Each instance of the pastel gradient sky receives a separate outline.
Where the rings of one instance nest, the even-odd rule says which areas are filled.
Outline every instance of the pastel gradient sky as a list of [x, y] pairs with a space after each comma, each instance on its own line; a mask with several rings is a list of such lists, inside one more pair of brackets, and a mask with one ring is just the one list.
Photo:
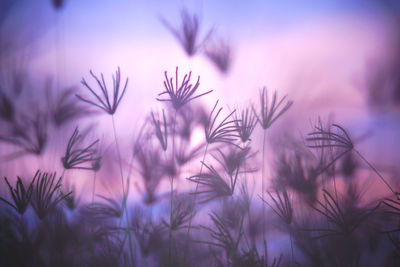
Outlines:
[[[94, 0], [66, 1], [64, 8], [57, 12], [52, 7], [49, 0], [24, 1], [20, 0], [2, 13], [1, 33], [5, 43], [12, 43], [10, 53], [23, 53], [29, 60], [29, 69], [32, 77], [42, 82], [56, 73], [56, 54], [60, 63], [60, 83], [64, 86], [76, 86], [84, 90], [80, 83], [82, 77], [89, 78], [90, 68], [97, 74], [104, 73], [107, 79], [120, 65], [122, 77], [129, 77], [128, 92], [118, 112], [118, 123], [124, 141], [137, 127], [137, 122], [153, 108], [161, 105], [154, 99], [163, 89], [164, 70], [173, 73], [177, 65], [182, 73], [191, 70], [195, 76], [201, 75], [201, 90], [214, 90], [213, 94], [207, 96], [203, 99], [210, 107], [219, 98], [224, 106], [232, 109], [237, 105], [244, 105], [251, 100], [256, 103], [259, 89], [264, 86], [289, 96], [296, 104], [280, 123], [281, 127], [294, 135], [310, 130], [310, 122], [319, 116], [326, 117], [331, 114], [357, 135], [362, 135], [384, 120], [387, 128], [381, 135], [389, 135], [388, 141], [400, 135], [399, 128], [392, 117], [374, 118], [369, 114], [366, 100], [365, 81], [368, 59], [386, 56], [386, 50], [395, 26], [393, 15], [383, 1], [348, 0], [276, 1], [164, 1]], [[200, 16], [203, 35], [212, 26], [218, 35], [229, 41], [232, 46], [233, 56], [231, 68], [227, 74], [221, 74], [202, 54], [188, 58], [177, 41], [160, 21], [162, 17], [173, 25], [180, 25], [180, 11], [184, 7]], [[371, 141], [366, 151], [386, 150], [394, 145], [393, 143], [376, 145]], [[380, 157], [393, 159], [393, 154]], [[276, 134], [283, 129], [277, 127]]]

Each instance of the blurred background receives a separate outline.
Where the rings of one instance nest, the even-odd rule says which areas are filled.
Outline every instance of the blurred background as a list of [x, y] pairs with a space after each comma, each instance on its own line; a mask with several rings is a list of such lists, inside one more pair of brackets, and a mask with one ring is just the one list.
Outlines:
[[[90, 80], [90, 70], [99, 75], [103, 73], [107, 82], [111, 82], [111, 76], [120, 66], [122, 79], [129, 77], [128, 89], [119, 109], [116, 122], [121, 140], [121, 148], [128, 154], [131, 150], [132, 139], [142, 119], [152, 110], [162, 106], [155, 98], [164, 90], [164, 70], [173, 75], [177, 65], [181, 74], [191, 70], [194, 77], [200, 76], [200, 91], [215, 90], [201, 100], [210, 108], [218, 98], [226, 110], [232, 110], [236, 107], [258, 102], [259, 90], [265, 86], [294, 101], [293, 107], [271, 131], [269, 138], [272, 147], [288, 136], [297, 138], [305, 135], [319, 116], [325, 120], [329, 118], [347, 128], [363, 153], [383, 171], [391, 175], [397, 172], [400, 160], [400, 75], [399, 33], [400, 5], [396, 0], [356, 1], [333, 0], [295, 1], [154, 1], [36, 0], [1, 0], [0, 5], [0, 86], [2, 90], [23, 90], [28, 96], [18, 104], [27, 105], [52, 91], [55, 96], [63, 89], [72, 88], [79, 93], [87, 93], [81, 82], [82, 78]], [[198, 16], [200, 38], [207, 38], [210, 51], [218, 51], [226, 57], [217, 60], [205, 51], [199, 51], [189, 57], [170, 29], [180, 27], [183, 9]], [[16, 148], [0, 145], [0, 156], [3, 160], [0, 164], [1, 177], [10, 175], [45, 167], [61, 168], [60, 159], [52, 154], [43, 163], [30, 156], [9, 160]], [[109, 116], [96, 116], [97, 138], [111, 141], [112, 133], [109, 129]], [[54, 140], [56, 146], [64, 147], [66, 141]], [[254, 139], [261, 140], [261, 129]]]

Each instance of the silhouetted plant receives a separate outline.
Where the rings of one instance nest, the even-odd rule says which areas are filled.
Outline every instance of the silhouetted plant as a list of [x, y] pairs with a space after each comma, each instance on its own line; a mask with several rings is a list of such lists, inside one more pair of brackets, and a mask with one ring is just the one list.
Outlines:
[[157, 98], [158, 101], [167, 102], [171, 102], [171, 103], [175, 110], [178, 110], [188, 103], [188, 102], [212, 92], [212, 89], [206, 92], [199, 95], [195, 95], [196, 91], [200, 85], [199, 81], [201, 76], [198, 76], [197, 83], [193, 86], [190, 82], [191, 76], [191, 72], [185, 75], [180, 85], [178, 85], [178, 67], [176, 67], [175, 78], [175, 86], [173, 82], [173, 78], [168, 78], [166, 70], [165, 73], [165, 78], [164, 85], [166, 90], [158, 95], [159, 97], [165, 95], [169, 96], [166, 98]]
[[209, 41], [205, 48], [205, 54], [208, 59], [223, 73], [227, 73], [229, 69], [231, 64], [232, 58], [232, 53], [230, 44], [225, 40], [221, 39], [220, 39], [213, 41], [211, 44]]
[[195, 204], [189, 197], [179, 196], [174, 198], [174, 204], [173, 206], [174, 208], [172, 212], [172, 221], [173, 222], [169, 223], [165, 220], [162, 220], [163, 224], [169, 229], [173, 231], [175, 231], [183, 228], [187, 228], [188, 226], [186, 225], [194, 214], [194, 204]]
[[[264, 199], [265, 183], [265, 158], [266, 130], [271, 127], [272, 124], [290, 108], [293, 103], [292, 101], [288, 101], [282, 106], [285, 101], [287, 96], [285, 96], [281, 99], [277, 101], [277, 94], [275, 90], [271, 103], [269, 103], [269, 99], [268, 94], [266, 87], [264, 87], [260, 93], [259, 100], [260, 98], [260, 114], [257, 114], [256, 110], [254, 106], [252, 106], [253, 111], [259, 123], [264, 130], [263, 140], [262, 169], [262, 199]], [[264, 206], [262, 206], [263, 219], [265, 222], [265, 211]], [[265, 241], [265, 227], [263, 224], [263, 235]]]
[[256, 117], [254, 112], [253, 112], [248, 108], [244, 108], [246, 109], [237, 110], [234, 114], [234, 119], [238, 134], [242, 142], [243, 143], [247, 143], [246, 142], [251, 140], [250, 137], [257, 123], [257, 117]]
[[216, 213], [212, 211], [209, 215], [214, 225], [215, 231], [212, 227], [200, 226], [209, 232], [211, 237], [211, 241], [201, 241], [201, 243], [209, 244], [215, 246], [219, 247], [224, 249], [227, 256], [230, 260], [234, 259], [237, 255], [239, 247], [240, 242], [243, 235], [242, 231], [244, 218], [245, 217], [239, 218], [240, 223], [239, 224], [239, 228], [232, 231], [226, 223], [227, 222]]
[[96, 149], [94, 148], [99, 141], [98, 139], [93, 142], [89, 145], [85, 147], [81, 147], [84, 137], [84, 135], [80, 134], [77, 126], [73, 133], [68, 142], [64, 157], [62, 157], [62, 162], [65, 169], [83, 169], [90, 170], [94, 168], [93, 164], [97, 161], [96, 156]]
[[[253, 105], [253, 111], [257, 119], [257, 120], [264, 130], [270, 128], [273, 123], [281, 116], [292, 106], [293, 102], [291, 101], [285, 101], [287, 96], [285, 96], [279, 100], [277, 100], [277, 95], [276, 90], [273, 95], [272, 101], [273, 102], [269, 103], [268, 92], [265, 86], [262, 91], [260, 89], [260, 114], [257, 113], [255, 108]], [[280, 105], [285, 104], [282, 106]]]
[[318, 200], [315, 202], [319, 205], [312, 206], [312, 208], [322, 215], [327, 218], [329, 222], [333, 223], [334, 227], [322, 228], [318, 228], [310, 229], [310, 231], [317, 232], [322, 233], [314, 238], [318, 238], [325, 237], [335, 235], [340, 235], [347, 236], [353, 233], [357, 227], [373, 213], [380, 206], [380, 202], [374, 207], [368, 210], [364, 210], [346, 206], [342, 207], [327, 190], [323, 189], [323, 193], [324, 203]]
[[36, 183], [33, 191], [32, 202], [32, 206], [37, 215], [40, 220], [44, 219], [48, 214], [48, 213], [53, 211], [57, 204], [70, 195], [72, 193], [62, 194], [60, 191], [61, 187], [62, 175], [56, 182], [56, 172], [52, 173], [42, 172], [38, 170], [35, 175]]
[[20, 214], [24, 214], [31, 200], [32, 193], [33, 189], [33, 185], [35, 180], [35, 176], [34, 178], [26, 189], [21, 179], [18, 175], [17, 180], [16, 187], [14, 188], [11, 186], [7, 178], [5, 176], [4, 179], [9, 189], [10, 194], [14, 203], [14, 204], [1, 197], [0, 196], [0, 201], [4, 202], [5, 203], [14, 209]]
[[[331, 164], [341, 157], [345, 155], [351, 151], [353, 151], [373, 170], [387, 187], [396, 197], [400, 194], [395, 191], [386, 180], [371, 163], [369, 163], [359, 151], [355, 149], [354, 145], [349, 135], [346, 130], [342, 127], [336, 124], [332, 124], [331, 128], [325, 129], [322, 128], [317, 125], [315, 127], [315, 131], [308, 134], [310, 137], [306, 138], [307, 141], [315, 143], [307, 146], [314, 148], [330, 147], [343, 149], [343, 151], [333, 160]], [[336, 132], [331, 131], [332, 127]]]
[[232, 52], [230, 44], [225, 40], [221, 39], [217, 39], [219, 40], [213, 41], [211, 44], [210, 42], [206, 45], [205, 50], [205, 54], [208, 59], [223, 73], [227, 73], [229, 70], [231, 64], [232, 58]]
[[88, 89], [95, 98], [95, 100], [89, 100], [84, 98], [77, 94], [76, 95], [79, 99], [102, 110], [111, 115], [113, 115], [116, 111], [116, 110], [120, 103], [122, 98], [125, 94], [128, 82], [127, 78], [125, 84], [123, 87], [122, 92], [120, 91], [121, 86], [120, 81], [121, 77], [120, 76], [120, 69], [118, 68], [116, 72], [116, 76], [112, 75], [113, 81], [113, 92], [111, 97], [105, 82], [103, 74], [101, 74], [101, 80], [90, 71], [91, 76], [95, 79], [101, 91], [102, 96], [100, 96], [89, 86], [84, 78], [83, 78], [81, 83]]
[[236, 131], [235, 120], [231, 118], [233, 113], [234, 115], [235, 110], [233, 111], [227, 116], [217, 125], [216, 122], [220, 113], [223, 109], [221, 108], [214, 114], [219, 101], [217, 101], [212, 110], [205, 124], [205, 134], [206, 140], [208, 144], [217, 143], [219, 142], [231, 144], [235, 141], [238, 136]]
[[200, 191], [196, 191], [192, 194], [199, 195], [204, 195], [205, 199], [201, 201], [204, 203], [217, 198], [227, 196], [231, 196], [234, 191], [237, 179], [237, 177], [230, 177], [230, 185], [225, 180], [212, 165], [209, 166], [203, 162], [201, 163], [207, 168], [208, 172], [206, 173], [200, 173], [191, 177], [187, 178], [188, 180], [200, 185], [201, 189]]
[[163, 19], [161, 19], [163, 23], [179, 42], [180, 42], [188, 56], [192, 56], [202, 47], [204, 42], [211, 36], [212, 30], [209, 31], [204, 38], [203, 41], [200, 41], [199, 32], [200, 31], [199, 22], [197, 15], [191, 15], [186, 9], [182, 9], [181, 13], [181, 17], [182, 21], [180, 29], [172, 27], [168, 22]]
[[282, 190], [275, 190], [274, 194], [275, 192], [276, 197], [273, 196], [271, 192], [267, 192], [274, 204], [274, 206], [264, 199], [262, 199], [264, 203], [266, 203], [279, 217], [285, 224], [289, 225], [292, 223], [293, 217], [293, 209], [291, 200], [288, 191], [284, 189]]

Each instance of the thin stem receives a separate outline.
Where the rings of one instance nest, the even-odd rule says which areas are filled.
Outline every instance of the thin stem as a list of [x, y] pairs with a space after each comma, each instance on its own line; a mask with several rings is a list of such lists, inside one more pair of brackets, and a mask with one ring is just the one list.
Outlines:
[[[184, 254], [184, 258], [183, 262], [185, 265], [186, 261], [186, 258], [188, 245], [187, 243], [189, 239], [191, 227], [192, 227], [192, 223], [194, 208], [193, 208], [190, 215], [189, 223], [187, 232], [186, 236], [186, 240], [185, 245], [186, 243]], [[200, 174], [202, 174], [203, 167], [205, 159], [208, 149], [209, 143], [207, 143], [206, 146], [205, 150], [203, 155], [202, 162], [200, 169]], [[196, 183], [196, 186], [194, 194], [193, 205], [193, 207], [196, 201], [199, 183]]]
[[95, 192], [96, 181], [97, 171], [94, 171], [93, 183], [92, 196], [92, 203], [94, 202], [94, 198]]
[[118, 154], [119, 164], [121, 179], [123, 198], [123, 202], [122, 211], [124, 212], [125, 209], [125, 216], [126, 220], [128, 237], [129, 241], [129, 247], [130, 251], [129, 252], [132, 265], [134, 261], [132, 253], [133, 249], [131, 236], [130, 233], [128, 211], [126, 207], [127, 198], [128, 190], [125, 193], [125, 188], [124, 184], [123, 173], [121, 155], [117, 138], [117, 136], [115, 124], [114, 115], [112, 115], [112, 123], [117, 153]]
[[397, 198], [399, 194], [394, 191], [390, 185], [378, 171], [373, 165], [366, 160], [367, 159], [363, 157], [360, 152], [355, 149], [353, 149], [360, 158], [375, 172], [388, 188]]
[[[266, 132], [264, 129], [263, 138], [263, 143], [262, 162], [262, 199], [265, 199], [264, 195], [265, 187], [265, 150], [266, 136]], [[266, 257], [265, 253], [266, 249], [265, 244], [266, 246], [265, 229], [265, 205], [262, 205], [262, 215], [263, 219], [262, 224], [263, 235], [264, 253], [264, 258]]]
[[119, 162], [120, 175], [121, 179], [122, 193], [124, 197], [125, 195], [125, 189], [123, 175], [122, 163], [120, 151], [118, 142], [117, 137], [115, 124], [114, 115], [112, 115], [112, 123], [114, 135], [115, 142], [116, 146], [117, 154]]
[[[173, 200], [174, 180], [174, 175], [172, 174], [170, 178], [170, 218], [169, 237], [169, 259], [172, 264], [171, 252], [173, 240], [172, 239], [172, 231], [173, 211]], [[177, 110], [175, 110], [173, 125], [172, 138], [172, 162], [171, 160], [173, 171], [175, 167], [175, 132], [176, 124]]]
[[292, 234], [290, 230], [289, 232], [290, 241], [291, 249], [291, 266], [293, 266], [294, 260], [294, 254], [293, 247]]

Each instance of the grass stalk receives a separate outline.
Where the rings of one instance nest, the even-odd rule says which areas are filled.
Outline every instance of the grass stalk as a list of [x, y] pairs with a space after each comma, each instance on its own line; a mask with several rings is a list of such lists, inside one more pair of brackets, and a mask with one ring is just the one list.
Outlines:
[[398, 200], [399, 198], [399, 193], [395, 191], [394, 190], [386, 180], [378, 171], [367, 159], [363, 156], [362, 155], [360, 152], [355, 149], [353, 149], [356, 153], [369, 167], [370, 168], [374, 171], [387, 187], [394, 195]]
[[[174, 174], [172, 174], [170, 178], [170, 218], [169, 237], [169, 259], [171, 264], [172, 262], [172, 255], [171, 251], [173, 242], [172, 230], [173, 216], [173, 200], [174, 180]], [[175, 138], [176, 124], [177, 110], [175, 110], [174, 118], [173, 122], [172, 141], [172, 159], [171, 163], [174, 165], [172, 167], [174, 170], [175, 166]]]
[[[191, 212], [189, 222], [188, 229], [186, 235], [186, 239], [185, 244], [186, 244], [184, 252], [184, 261], [183, 259], [184, 265], [186, 262], [186, 258], [188, 245], [187, 242], [189, 241], [190, 233], [192, 227], [192, 223], [194, 208]], [[205, 149], [202, 160], [202, 163], [200, 169], [200, 174], [202, 174], [203, 167], [205, 159], [208, 149], [209, 143], [207, 143]], [[196, 186], [193, 199], [193, 204], [195, 204], [197, 196], [197, 194], [199, 183], [196, 183]]]
[[129, 221], [128, 211], [126, 207], [127, 198], [128, 190], [125, 191], [124, 181], [123, 174], [122, 162], [120, 150], [118, 141], [117, 136], [115, 124], [114, 115], [112, 115], [112, 123], [116, 148], [118, 156], [119, 165], [121, 180], [122, 189], [123, 197], [123, 204], [122, 208], [123, 214], [125, 210], [125, 217], [127, 226], [127, 230], [129, 243], [129, 253], [132, 265], [134, 262], [134, 260], [132, 252], [133, 252], [132, 240], [130, 232]]
[[93, 180], [92, 196], [92, 203], [94, 202], [94, 198], [95, 192], [96, 183], [97, 171], [94, 171]]
[[[264, 130], [263, 137], [263, 143], [262, 162], [262, 199], [265, 199], [264, 195], [265, 189], [265, 156], [266, 130]], [[266, 246], [265, 248], [266, 243], [266, 239], [265, 234], [266, 230], [265, 229], [265, 208], [263, 204], [262, 207], [262, 219], [263, 217], [262, 224], [263, 241], [264, 247], [264, 258], [266, 258], [265, 251], [266, 253]]]

